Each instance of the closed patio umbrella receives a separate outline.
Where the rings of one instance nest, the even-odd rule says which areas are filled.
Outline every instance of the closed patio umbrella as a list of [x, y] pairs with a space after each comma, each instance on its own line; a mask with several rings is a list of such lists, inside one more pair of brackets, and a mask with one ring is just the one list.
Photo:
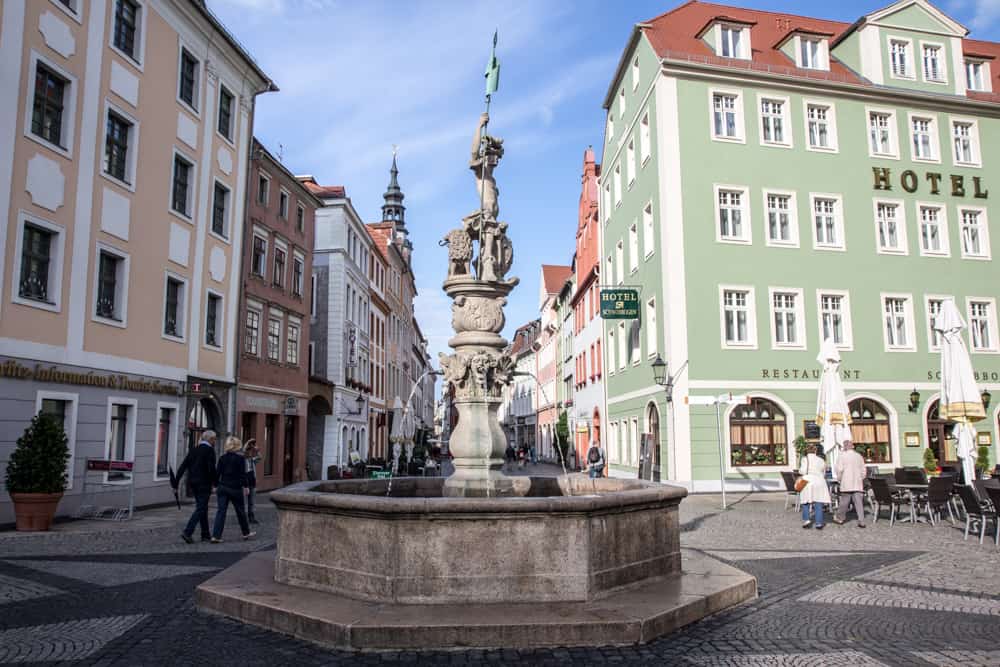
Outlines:
[[817, 360], [823, 367], [817, 399], [816, 424], [821, 427], [821, 442], [831, 471], [844, 441], [851, 439], [850, 424], [851, 419], [845, 394], [843, 388], [839, 368], [841, 361], [840, 354], [832, 338], [827, 338], [822, 343]]
[[985, 412], [965, 342], [961, 334], [966, 324], [952, 299], [943, 300], [939, 314], [935, 317], [933, 326], [941, 335], [941, 383], [939, 413], [941, 419], [950, 420], [957, 423], [953, 432], [958, 441], [957, 453], [962, 465], [966, 483], [971, 485], [975, 478], [976, 432], [973, 423], [985, 418]]

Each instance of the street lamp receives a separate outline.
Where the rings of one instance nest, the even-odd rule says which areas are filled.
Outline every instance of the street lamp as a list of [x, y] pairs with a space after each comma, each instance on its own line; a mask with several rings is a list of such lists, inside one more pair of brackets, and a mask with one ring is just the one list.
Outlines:
[[992, 398], [991, 394], [986, 388], [981, 393], [981, 399], [983, 404], [984, 410], [988, 409]]
[[917, 412], [920, 400], [920, 394], [915, 387], [909, 396], [909, 403], [908, 408], [911, 413]]
[[675, 380], [686, 367], [688, 363], [686, 360], [674, 376], [668, 373], [667, 364], [658, 353], [652, 364], [654, 376], [654, 380], [657, 385], [664, 387], [665, 391], [665, 399], [667, 403], [671, 403], [673, 398], [673, 392]]

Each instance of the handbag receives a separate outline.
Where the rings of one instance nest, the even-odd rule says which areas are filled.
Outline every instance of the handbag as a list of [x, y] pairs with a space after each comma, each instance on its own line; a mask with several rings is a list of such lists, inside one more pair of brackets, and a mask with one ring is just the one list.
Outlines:
[[[804, 476], [795, 481], [794, 487], [795, 491], [799, 493], [809, 484], [809, 480]], [[809, 473], [808, 457], [807, 459], [807, 476]]]

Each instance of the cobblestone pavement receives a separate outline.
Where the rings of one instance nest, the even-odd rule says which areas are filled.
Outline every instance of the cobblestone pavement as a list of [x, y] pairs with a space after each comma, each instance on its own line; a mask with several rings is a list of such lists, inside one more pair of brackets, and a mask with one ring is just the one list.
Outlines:
[[0, 532], [0, 664], [135, 665], [367, 665], [388, 663], [433, 664], [546, 665], [633, 664], [748, 667], [795, 665], [896, 666], [999, 665], [1000, 591], [996, 585], [1000, 554], [992, 545], [962, 540], [962, 531], [945, 522], [938, 526], [877, 523], [863, 530], [852, 524], [802, 531], [797, 513], [785, 510], [779, 494], [753, 494], [735, 498], [729, 511], [719, 511], [717, 496], [693, 496], [681, 504], [682, 544], [734, 564], [758, 577], [760, 598], [695, 624], [649, 645], [520, 651], [389, 652], [364, 654], [334, 651], [197, 612], [192, 601], [195, 586], [251, 551], [274, 546], [274, 510], [262, 497], [258, 514], [262, 521], [257, 539], [243, 542], [231, 520], [222, 544], [182, 544], [178, 534], [189, 509], [164, 508], [144, 511], [126, 525], [73, 521], [43, 536]]

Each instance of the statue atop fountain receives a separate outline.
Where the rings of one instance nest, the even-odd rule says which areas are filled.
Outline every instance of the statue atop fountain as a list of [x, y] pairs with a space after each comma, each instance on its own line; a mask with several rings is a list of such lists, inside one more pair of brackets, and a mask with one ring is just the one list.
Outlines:
[[453, 301], [451, 322], [456, 335], [448, 343], [456, 351], [450, 355], [440, 354], [440, 360], [445, 384], [454, 386], [458, 423], [449, 442], [454, 458], [455, 472], [445, 483], [445, 495], [467, 497], [517, 495], [520, 482], [502, 474], [505, 438], [497, 417], [502, 389], [513, 380], [513, 360], [503, 352], [508, 342], [499, 335], [506, 323], [503, 311], [508, 295], [520, 280], [506, 277], [513, 264], [513, 246], [507, 234], [508, 224], [499, 220], [499, 197], [494, 172], [503, 156], [503, 139], [486, 134], [490, 114], [483, 112], [473, 135], [470, 168], [475, 178], [480, 208], [463, 218], [461, 227], [451, 230], [441, 242], [448, 247], [449, 266], [443, 289]]

